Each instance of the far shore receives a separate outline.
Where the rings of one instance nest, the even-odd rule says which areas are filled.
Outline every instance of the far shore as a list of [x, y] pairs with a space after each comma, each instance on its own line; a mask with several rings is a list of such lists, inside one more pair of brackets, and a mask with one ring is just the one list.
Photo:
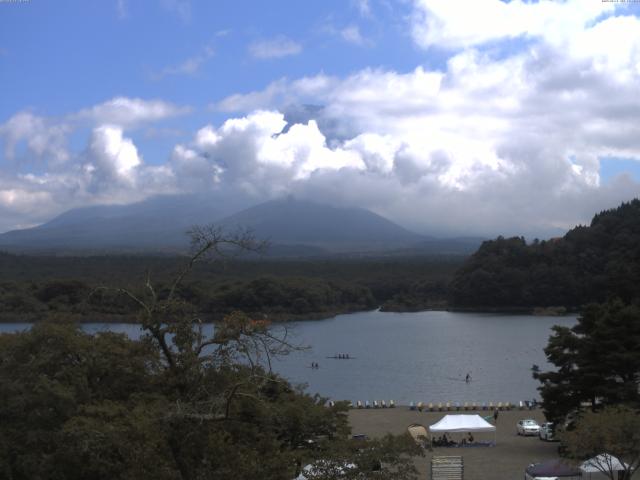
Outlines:
[[[282, 312], [265, 314], [267, 318], [274, 323], [285, 323], [297, 321], [318, 321], [333, 318], [339, 315], [379, 311], [393, 313], [413, 313], [437, 311], [463, 313], [492, 314], [540, 316], [559, 316], [574, 315], [578, 313], [577, 309], [566, 309], [562, 307], [464, 307], [439, 307], [416, 309], [386, 309], [380, 306], [373, 309], [348, 309], [298, 314]], [[54, 312], [21, 314], [5, 313], [0, 314], [0, 324], [21, 323], [35, 323], [48, 320], [55, 321], [68, 321], [76, 323], [140, 324], [136, 314], [96, 314], [92, 313], [84, 314], [61, 312]], [[225, 314], [221, 313], [213, 315], [203, 315], [204, 323], [217, 323]]]

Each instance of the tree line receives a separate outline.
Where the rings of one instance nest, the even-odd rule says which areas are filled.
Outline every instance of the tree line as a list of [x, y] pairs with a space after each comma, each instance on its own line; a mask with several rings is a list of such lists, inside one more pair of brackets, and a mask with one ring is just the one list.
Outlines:
[[504, 238], [499, 236], [496, 240], [484, 242], [476, 253], [472, 255], [456, 273], [449, 287], [450, 303], [459, 307], [533, 307], [562, 306], [576, 310], [591, 302], [603, 302], [612, 298], [619, 298], [628, 303], [640, 299], [640, 201], [635, 199], [616, 208], [595, 215], [589, 226], [579, 226], [571, 230], [562, 238], [527, 243], [523, 237]]
[[[235, 310], [264, 314], [275, 320], [285, 320], [328, 317], [340, 313], [372, 309], [381, 306], [384, 310], [400, 311], [417, 310], [442, 305], [446, 302], [448, 282], [461, 262], [460, 257], [419, 257], [414, 259], [274, 260], [234, 260], [196, 265], [190, 277], [180, 285], [180, 295], [196, 306], [206, 320], [217, 320]], [[0, 253], [0, 321], [39, 321], [43, 319], [64, 317], [80, 321], [135, 321], [136, 304], [106, 289], [96, 290], [99, 286], [124, 286], [135, 291], [148, 273], [156, 279], [159, 295], [166, 294], [172, 277], [184, 259], [179, 257], [29, 257]]]

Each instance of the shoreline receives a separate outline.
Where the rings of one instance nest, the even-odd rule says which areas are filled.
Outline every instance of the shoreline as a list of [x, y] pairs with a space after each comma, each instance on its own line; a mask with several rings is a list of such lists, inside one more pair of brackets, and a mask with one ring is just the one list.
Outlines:
[[[491, 308], [437, 307], [414, 310], [410, 309], [396, 310], [384, 309], [382, 304], [376, 308], [358, 309], [349, 309], [321, 312], [313, 312], [306, 314], [280, 313], [267, 313], [266, 317], [273, 323], [281, 324], [293, 322], [318, 321], [330, 319], [342, 315], [370, 312], [399, 313], [445, 312], [477, 314], [484, 314], [540, 316], [547, 316], [562, 317], [579, 314], [579, 309], [564, 309], [564, 307], [497, 307]], [[136, 318], [137, 314], [85, 314], [56, 312], [51, 314], [52, 318], [42, 318], [43, 316], [36, 313], [22, 314], [5, 313], [0, 315], [0, 324], [25, 323], [31, 324], [49, 320], [54, 321], [68, 321], [81, 324], [94, 323], [117, 324], [141, 324]], [[210, 315], [204, 315], [203, 323], [217, 323], [225, 313]], [[247, 313], [250, 315], [259, 313]], [[64, 319], [60, 320], [62, 315]]]

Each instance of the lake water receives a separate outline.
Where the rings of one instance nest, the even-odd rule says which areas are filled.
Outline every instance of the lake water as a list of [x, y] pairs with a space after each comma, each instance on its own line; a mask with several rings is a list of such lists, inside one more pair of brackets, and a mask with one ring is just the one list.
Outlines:
[[[311, 346], [308, 350], [296, 352], [273, 363], [274, 369], [295, 383], [307, 383], [309, 391], [334, 399], [359, 400], [394, 400], [398, 405], [412, 402], [515, 402], [538, 397], [536, 381], [531, 377], [531, 366], [536, 363], [543, 369], [549, 368], [543, 350], [547, 343], [553, 325], [573, 326], [577, 320], [574, 316], [558, 317], [441, 312], [395, 313], [373, 311], [338, 316], [330, 319], [286, 324], [294, 343]], [[140, 326], [127, 324], [87, 324], [82, 327], [89, 332], [104, 330], [124, 332], [134, 339], [140, 335]], [[0, 324], [0, 333], [27, 329], [29, 324]], [[329, 359], [325, 357], [349, 353], [351, 360]], [[310, 369], [311, 362], [319, 363], [319, 369]], [[466, 373], [471, 374], [471, 382], [465, 383]]]

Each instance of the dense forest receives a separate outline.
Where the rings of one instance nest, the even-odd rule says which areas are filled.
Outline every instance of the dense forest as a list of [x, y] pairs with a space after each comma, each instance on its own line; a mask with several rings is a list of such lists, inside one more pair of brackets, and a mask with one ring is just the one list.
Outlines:
[[[187, 282], [181, 286], [180, 295], [194, 305], [206, 319], [217, 319], [237, 309], [250, 313], [263, 314], [274, 320], [286, 320], [302, 318], [324, 318], [335, 314], [381, 307], [386, 310], [405, 311], [441, 307], [446, 304], [447, 286], [463, 259], [458, 256], [425, 256], [401, 258], [370, 258], [226, 260], [198, 264]], [[70, 318], [82, 321], [135, 321], [136, 305], [129, 299], [105, 287], [125, 287], [133, 290], [140, 289], [147, 275], [159, 286], [159, 296], [165, 294], [172, 278], [184, 262], [185, 257], [137, 256], [54, 257], [0, 254], [0, 321], [37, 321], [49, 318]]]
[[564, 306], [572, 310], [591, 302], [600, 302], [616, 297], [630, 303], [640, 298], [640, 200], [635, 199], [618, 207], [595, 215], [589, 226], [579, 226], [569, 231], [564, 237], [545, 241], [535, 240], [529, 244], [521, 237], [507, 238], [499, 237], [495, 240], [484, 242], [477, 252], [469, 258], [456, 274], [449, 287], [451, 303], [457, 307], [492, 308]]

